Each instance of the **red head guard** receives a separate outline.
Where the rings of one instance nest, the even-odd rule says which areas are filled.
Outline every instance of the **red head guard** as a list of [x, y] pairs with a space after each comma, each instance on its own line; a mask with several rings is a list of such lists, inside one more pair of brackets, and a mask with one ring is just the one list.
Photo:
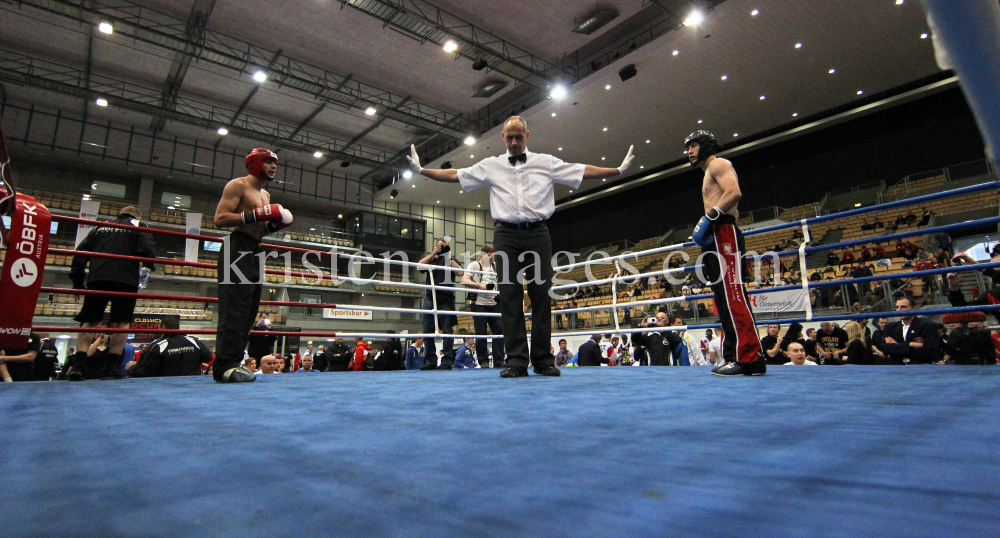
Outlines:
[[277, 163], [278, 156], [270, 150], [265, 148], [254, 148], [251, 152], [245, 159], [245, 163], [247, 170], [250, 174], [258, 177], [263, 176], [263, 164], [265, 160], [272, 159]]
[[972, 312], [967, 312], [947, 313], [942, 316], [942, 323], [948, 324], [955, 323], [984, 322], [986, 319], [986, 315], [982, 312], [974, 311]]

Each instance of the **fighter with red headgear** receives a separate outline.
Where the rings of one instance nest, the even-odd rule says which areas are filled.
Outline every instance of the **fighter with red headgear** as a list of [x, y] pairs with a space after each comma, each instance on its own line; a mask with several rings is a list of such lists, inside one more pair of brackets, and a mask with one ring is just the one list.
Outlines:
[[278, 156], [266, 148], [256, 148], [244, 159], [249, 175], [231, 180], [225, 188], [215, 214], [214, 222], [217, 227], [233, 227], [232, 233], [225, 238], [218, 259], [218, 319], [215, 362], [213, 372], [215, 380], [219, 382], [251, 382], [255, 380], [254, 374], [241, 365], [252, 327], [259, 308], [264, 275], [260, 271], [261, 240], [266, 235], [293, 225], [293, 214], [279, 204], [271, 204], [265, 185], [276, 176]]

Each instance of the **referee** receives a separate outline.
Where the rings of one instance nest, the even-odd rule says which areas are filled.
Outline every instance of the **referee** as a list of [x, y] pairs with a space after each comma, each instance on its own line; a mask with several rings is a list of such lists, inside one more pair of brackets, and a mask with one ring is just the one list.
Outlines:
[[[577, 189], [584, 179], [598, 179], [616, 176], [625, 172], [634, 160], [631, 146], [620, 168], [601, 168], [588, 165], [566, 163], [554, 156], [526, 151], [530, 135], [525, 119], [513, 115], [504, 124], [501, 134], [507, 150], [505, 154], [485, 159], [469, 168], [441, 170], [421, 168], [415, 147], [411, 146], [411, 156], [407, 157], [414, 171], [437, 181], [459, 183], [466, 192], [484, 186], [490, 187], [491, 212], [495, 225], [494, 243], [504, 341], [507, 353], [507, 368], [500, 373], [505, 378], [528, 376], [529, 356], [536, 375], [559, 376], [551, 350], [551, 301], [549, 295], [553, 271], [551, 266], [552, 248], [546, 222], [554, 212], [554, 184], [559, 183]], [[532, 306], [533, 326], [532, 342], [529, 355], [523, 300], [523, 286], [525, 282]], [[524, 281], [511, 281], [525, 268]]]

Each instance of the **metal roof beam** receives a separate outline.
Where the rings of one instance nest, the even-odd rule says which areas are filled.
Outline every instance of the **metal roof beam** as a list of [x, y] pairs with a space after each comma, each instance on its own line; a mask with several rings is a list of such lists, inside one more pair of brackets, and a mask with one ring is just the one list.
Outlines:
[[[217, 0], [195, 0], [185, 27], [185, 34], [190, 44], [188, 50], [175, 52], [170, 71], [164, 84], [162, 95], [162, 106], [169, 109], [173, 108], [184, 79], [197, 50], [204, 41], [207, 23]], [[155, 117], [150, 125], [154, 133], [162, 130], [165, 126], [166, 122], [165, 118]]]

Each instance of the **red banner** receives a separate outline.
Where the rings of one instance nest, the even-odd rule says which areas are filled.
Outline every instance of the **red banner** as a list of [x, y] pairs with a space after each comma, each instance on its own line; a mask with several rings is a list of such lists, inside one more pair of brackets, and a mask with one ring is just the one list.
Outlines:
[[0, 309], [0, 349], [25, 349], [27, 345], [44, 272], [49, 242], [51, 215], [47, 208], [31, 197], [17, 194], [15, 210], [11, 216], [11, 228], [8, 235], [9, 242], [0, 279], [0, 294], [3, 298], [3, 305]]

